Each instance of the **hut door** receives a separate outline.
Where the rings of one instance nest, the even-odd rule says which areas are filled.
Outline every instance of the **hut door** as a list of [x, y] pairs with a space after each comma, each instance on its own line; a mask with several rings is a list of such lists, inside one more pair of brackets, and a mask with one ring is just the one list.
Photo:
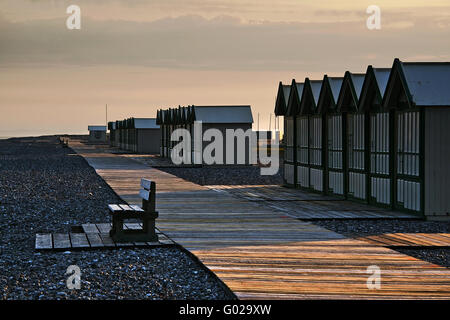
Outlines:
[[389, 112], [381, 112], [379, 113], [370, 114], [370, 183], [370, 202], [376, 204], [391, 205], [391, 189], [390, 168], [389, 135]]
[[344, 195], [343, 172], [343, 154], [342, 131], [342, 118], [341, 114], [332, 114], [328, 116], [328, 127], [327, 131], [328, 139], [328, 145], [327, 143], [328, 151], [327, 165], [328, 175], [328, 191], [334, 194], [340, 195]]
[[314, 116], [310, 117], [309, 122], [309, 148], [310, 180], [310, 188], [317, 191], [323, 191], [323, 175], [322, 152], [322, 115], [318, 116]]
[[308, 117], [298, 117], [297, 120], [297, 184], [302, 187], [309, 188], [309, 183], [308, 152], [308, 141], [309, 137], [308, 132]]
[[349, 114], [347, 124], [348, 140], [348, 196], [358, 199], [366, 200], [367, 196], [366, 187], [365, 153], [365, 114]]
[[419, 177], [420, 159], [419, 153], [420, 137], [420, 113], [417, 111], [401, 111], [396, 114], [396, 153], [396, 196], [395, 207], [416, 211], [421, 211], [420, 181]]

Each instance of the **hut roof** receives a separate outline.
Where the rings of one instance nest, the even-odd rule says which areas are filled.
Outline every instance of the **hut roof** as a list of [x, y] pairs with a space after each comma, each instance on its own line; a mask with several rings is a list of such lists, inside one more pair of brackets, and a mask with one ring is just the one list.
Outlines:
[[197, 121], [201, 121], [204, 123], [253, 123], [253, 119], [250, 105], [237, 105], [235, 106], [193, 106], [194, 118]]

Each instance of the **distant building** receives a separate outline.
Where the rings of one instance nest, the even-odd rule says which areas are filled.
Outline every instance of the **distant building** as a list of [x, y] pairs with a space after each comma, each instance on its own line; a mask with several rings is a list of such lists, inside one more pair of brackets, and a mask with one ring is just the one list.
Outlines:
[[128, 151], [139, 153], [157, 154], [160, 150], [160, 127], [156, 123], [156, 118], [130, 118], [109, 123], [110, 137], [111, 146], [115, 146]]
[[[171, 108], [164, 110], [158, 110], [157, 115], [157, 122], [161, 127], [161, 150], [160, 152], [162, 157], [170, 157], [173, 147], [179, 142], [171, 141], [171, 135], [173, 131], [179, 128], [183, 128], [187, 130], [191, 133], [191, 143], [192, 147], [191, 154], [191, 161], [196, 163], [207, 164], [203, 160], [203, 151], [206, 146], [210, 144], [210, 141], [203, 141], [199, 142], [195, 139], [202, 139], [205, 132], [209, 129], [215, 129], [220, 131], [224, 138], [224, 144], [222, 161], [223, 165], [227, 163], [226, 137], [226, 130], [231, 129], [236, 130], [241, 128], [244, 132], [252, 129], [253, 119], [250, 105], [239, 106], [194, 106]], [[235, 144], [233, 164], [250, 164], [251, 162], [251, 156], [249, 150], [249, 140], [246, 140], [245, 155], [244, 154], [245, 161], [242, 163], [238, 163], [237, 158], [237, 148]], [[194, 121], [202, 122], [202, 131], [199, 137], [194, 134]], [[198, 142], [201, 146], [201, 150], [195, 152], [194, 147]]]
[[450, 219], [450, 198], [447, 193], [450, 188], [450, 89], [450, 63], [408, 63], [395, 59], [392, 68], [374, 68], [370, 65], [364, 75], [346, 72], [343, 78], [325, 77], [321, 80], [312, 81], [307, 78], [301, 84], [293, 80], [289, 88], [280, 82], [275, 107], [276, 116], [284, 116], [285, 130], [284, 180], [286, 185], [397, 210], [407, 211], [429, 219]]
[[110, 133], [109, 135], [110, 145], [113, 146], [118, 146], [119, 135], [119, 131], [117, 129], [117, 122], [108, 122], [108, 129]]
[[107, 138], [106, 135], [107, 127], [105, 126], [90, 125], [89, 127], [88, 125], [89, 137], [89, 142], [106, 142]]

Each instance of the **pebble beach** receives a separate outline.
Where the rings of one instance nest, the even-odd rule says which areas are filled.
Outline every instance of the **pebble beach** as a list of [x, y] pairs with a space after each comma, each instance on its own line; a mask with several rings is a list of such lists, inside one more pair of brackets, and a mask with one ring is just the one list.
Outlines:
[[[205, 299], [234, 299], [234, 295], [210, 272], [193, 258], [178, 247], [124, 250], [108, 250], [73, 252], [34, 252], [35, 233], [70, 232], [72, 227], [87, 223], [109, 222], [110, 218], [107, 209], [107, 203], [120, 203], [120, 199], [86, 162], [83, 158], [77, 155], [69, 148], [62, 148], [58, 142], [57, 137], [19, 138], [0, 140], [0, 299]], [[67, 277], [66, 272], [69, 265], [79, 265], [81, 272], [81, 290], [68, 290], [66, 284]]]

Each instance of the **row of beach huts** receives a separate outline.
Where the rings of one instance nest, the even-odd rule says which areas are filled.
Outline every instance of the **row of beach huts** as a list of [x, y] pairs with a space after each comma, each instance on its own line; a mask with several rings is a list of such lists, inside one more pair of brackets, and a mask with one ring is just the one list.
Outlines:
[[[284, 185], [396, 210], [408, 211], [432, 219], [448, 219], [450, 210], [450, 106], [450, 63], [417, 63], [405, 62], [395, 59], [392, 68], [368, 67], [366, 73], [353, 73], [348, 71], [341, 77], [330, 77], [326, 75], [320, 80], [305, 79], [301, 83], [294, 80], [289, 84], [279, 83], [275, 106], [275, 116], [284, 118], [283, 148], [284, 152], [283, 173]], [[214, 128], [224, 133], [226, 129], [251, 129], [253, 122], [251, 106], [191, 106], [157, 110], [156, 118], [132, 118], [108, 123], [111, 145], [130, 151], [142, 153], [158, 153], [163, 157], [169, 157], [175, 143], [170, 138], [173, 131], [178, 128], [187, 129], [194, 138], [194, 121], [202, 121], [202, 135], [206, 129]], [[245, 163], [250, 164], [250, 156], [246, 147]], [[203, 148], [208, 143], [201, 141]], [[199, 155], [192, 154], [192, 160]], [[196, 143], [192, 137], [192, 146]], [[227, 154], [224, 148], [223, 157]]]
[[286, 185], [398, 210], [408, 211], [433, 219], [448, 219], [450, 208], [450, 63], [410, 63], [395, 59], [392, 68], [376, 68], [369, 66], [364, 74], [345, 72], [344, 77], [329, 77], [325, 75], [322, 80], [311, 80], [307, 78], [301, 82], [294, 80], [288, 86], [280, 82], [275, 107], [275, 115], [284, 117], [284, 140], [285, 144], [284, 177]]

